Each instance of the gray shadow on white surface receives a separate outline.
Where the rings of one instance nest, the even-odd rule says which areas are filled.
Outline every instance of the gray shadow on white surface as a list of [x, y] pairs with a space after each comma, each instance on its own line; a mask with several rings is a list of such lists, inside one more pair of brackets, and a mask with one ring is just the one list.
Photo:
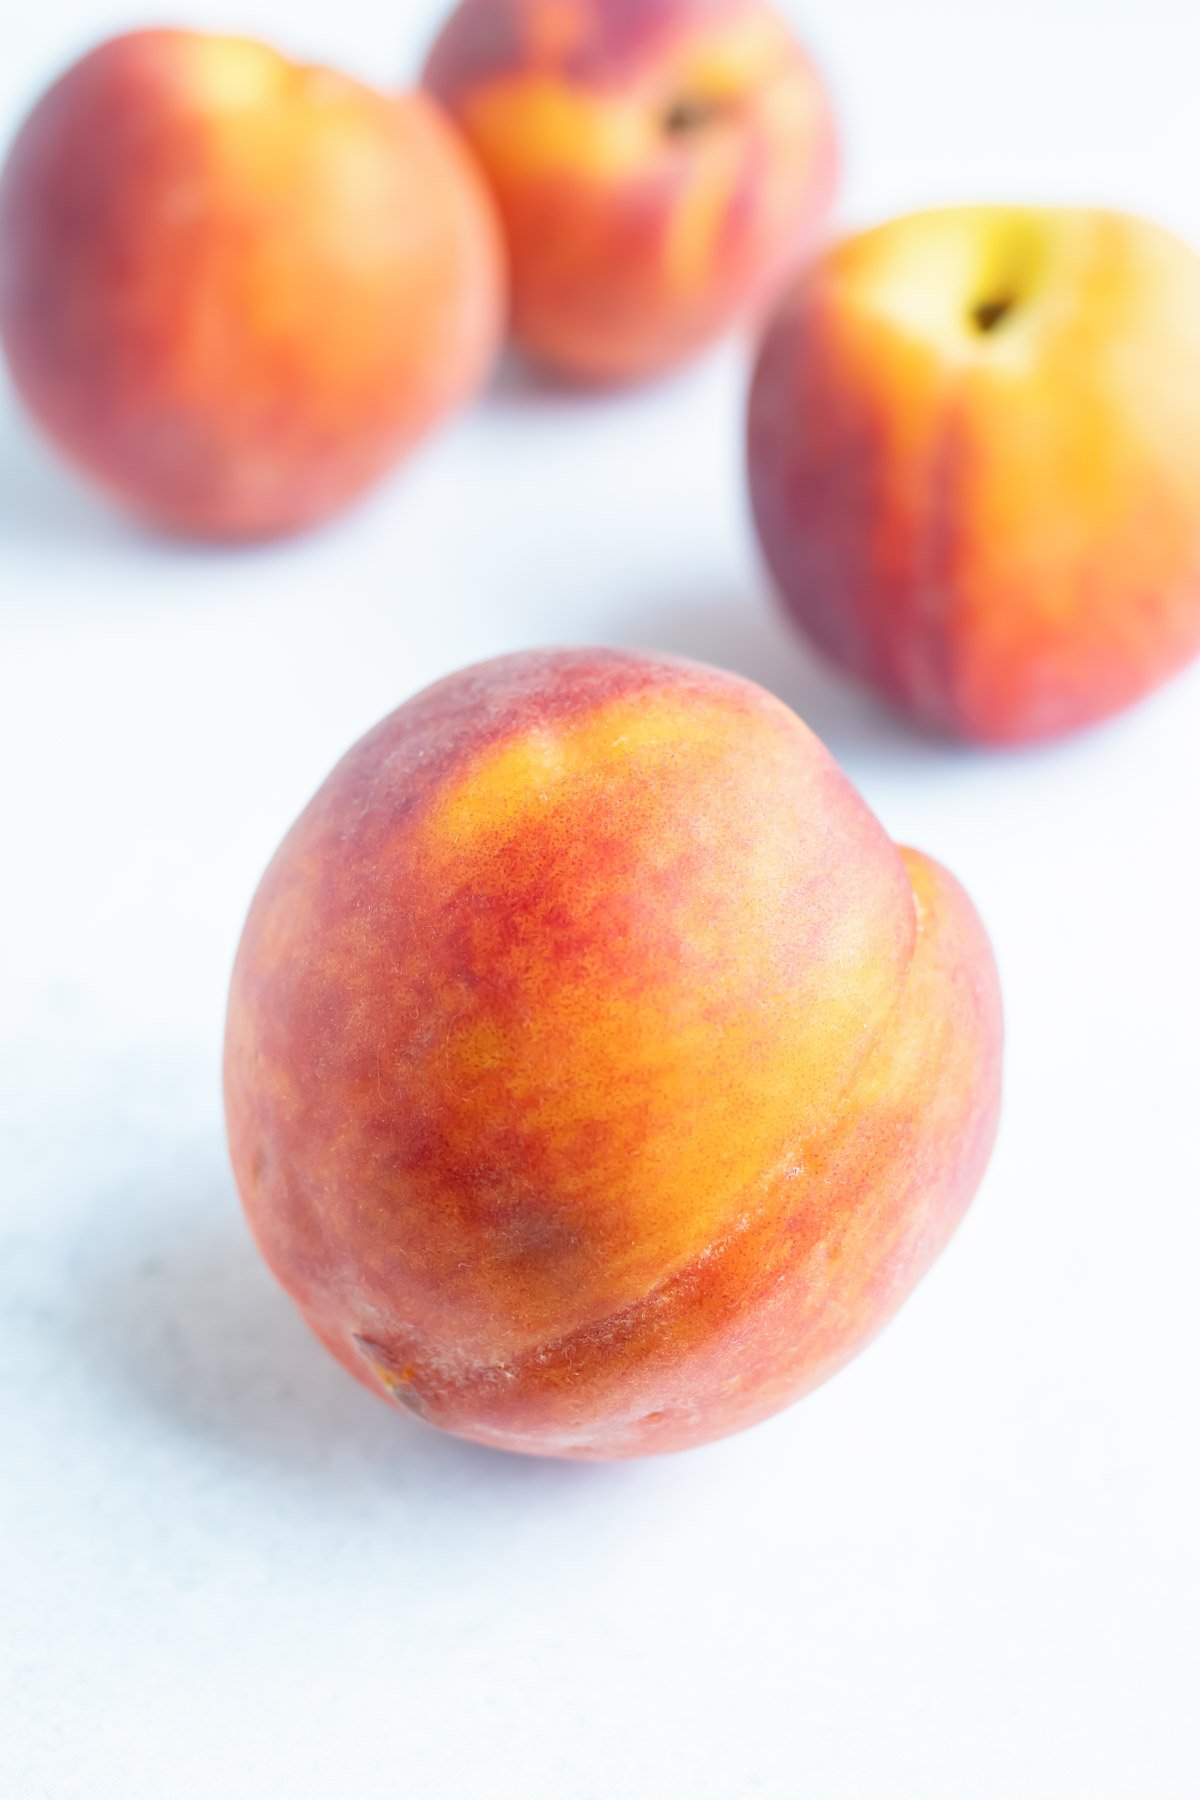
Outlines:
[[505, 348], [497, 362], [480, 404], [488, 411], [500, 415], [588, 409], [621, 411], [644, 396], [657, 401], [669, 397], [673, 386], [683, 387], [701, 378], [713, 352], [660, 373], [620, 381], [590, 380], [559, 371], [510, 345]]
[[149, 1205], [125, 1205], [122, 1231], [105, 1235], [102, 1255], [89, 1255], [79, 1273], [76, 1324], [93, 1378], [114, 1384], [117, 1405], [132, 1399], [166, 1432], [199, 1440], [204, 1456], [249, 1461], [288, 1483], [310, 1481], [324, 1489], [361, 1488], [364, 1480], [411, 1493], [463, 1485], [562, 1489], [604, 1477], [598, 1466], [516, 1456], [478, 1446], [427, 1427], [360, 1388], [314, 1338], [260, 1259], [239, 1212], [230, 1179], [214, 1181]]
[[84, 547], [120, 544], [140, 534], [138, 527], [72, 472], [20, 411], [15, 398], [0, 399], [0, 538], [9, 545], [75, 542]]
[[377, 483], [331, 518], [315, 521], [310, 527], [243, 541], [193, 536], [160, 528], [80, 476], [23, 414], [14, 398], [6, 405], [0, 400], [0, 539], [6, 546], [28, 549], [42, 555], [136, 550], [139, 554], [168, 564], [202, 558], [217, 564], [223, 559], [239, 562], [258, 556], [268, 561], [280, 548], [302, 554], [310, 541], [332, 533], [372, 505], [386, 504], [396, 472]]
[[581, 401], [620, 401], [625, 390], [616, 387], [590, 386], [561, 375], [525, 355], [518, 349], [508, 345], [498, 359], [482, 398], [482, 404], [487, 410], [501, 414], [576, 405]]

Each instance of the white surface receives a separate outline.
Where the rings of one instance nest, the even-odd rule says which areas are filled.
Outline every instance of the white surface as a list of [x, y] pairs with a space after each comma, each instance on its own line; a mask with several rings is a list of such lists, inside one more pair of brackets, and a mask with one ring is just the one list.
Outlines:
[[[996, 758], [952, 754], [908, 735], [811, 666], [768, 607], [747, 532], [738, 463], [743, 362], [732, 348], [681, 381], [621, 402], [497, 397], [348, 520], [304, 542], [254, 553], [200, 553], [143, 537], [63, 476], [5, 403], [0, 422], [0, 959], [0, 1108], [0, 1794], [11, 1800], [917, 1800], [1194, 1800], [1198, 1791], [1197, 1349], [1200, 673], [1113, 726], [1050, 751]], [[670, 1460], [605, 1468], [520, 1462], [443, 1440], [358, 1391], [306, 1334], [248, 1245], [225, 1162], [216, 1070], [227, 969], [251, 889], [276, 838], [346, 744], [414, 689], [465, 660], [544, 640], [654, 644], [717, 660], [771, 684], [824, 735], [892, 831], [945, 858], [973, 890], [999, 946], [1011, 1026], [1006, 1121], [992, 1172], [960, 1237], [882, 1342], [816, 1397], [746, 1437]], [[1200, 18], [1180, 1], [814, 2], [808, 11], [850, 121], [847, 220], [949, 194], [1081, 194], [1143, 207], [1200, 236]], [[219, 15], [384, 80], [427, 36], [426, 7], [250, 0]], [[9, 21], [0, 71], [0, 127], [79, 43], [128, 21], [96, 0], [62, 0]]]

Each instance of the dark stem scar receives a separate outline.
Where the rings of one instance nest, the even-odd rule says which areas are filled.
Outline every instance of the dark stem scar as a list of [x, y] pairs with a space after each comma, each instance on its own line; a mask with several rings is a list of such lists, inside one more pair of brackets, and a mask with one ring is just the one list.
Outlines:
[[974, 329], [982, 334], [991, 334], [1013, 313], [1017, 304], [1017, 297], [1009, 291], [988, 296], [972, 305], [969, 315], [970, 322]]

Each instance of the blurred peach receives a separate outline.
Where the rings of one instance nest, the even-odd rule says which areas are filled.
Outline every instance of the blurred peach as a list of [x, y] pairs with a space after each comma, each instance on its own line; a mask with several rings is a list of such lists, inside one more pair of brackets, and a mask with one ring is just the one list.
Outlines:
[[836, 158], [831, 109], [819, 78], [787, 26], [763, 0], [462, 0], [432, 50], [424, 81], [462, 125], [492, 183], [508, 233], [513, 285], [513, 333], [526, 351], [572, 377], [605, 382], [647, 377], [699, 351], [765, 298], [813, 236], [833, 196]]
[[113, 39], [87, 55], [50, 88], [20, 131], [0, 181], [0, 332], [18, 391], [50, 436], [80, 468], [138, 512], [173, 530], [218, 538], [255, 537], [309, 525], [354, 497], [485, 379], [502, 329], [504, 302], [500, 235], [487, 191], [453, 130], [424, 95], [388, 98], [328, 69], [300, 67], [255, 41], [155, 29]]
[[815, 643], [839, 664], [931, 728], [982, 742], [1015, 743], [1090, 724], [1139, 698], [1200, 650], [1200, 256], [1149, 221], [1112, 212], [976, 206], [929, 212], [895, 220], [837, 245], [786, 296], [760, 350], [749, 415], [749, 481], [761, 542], [787, 607]]

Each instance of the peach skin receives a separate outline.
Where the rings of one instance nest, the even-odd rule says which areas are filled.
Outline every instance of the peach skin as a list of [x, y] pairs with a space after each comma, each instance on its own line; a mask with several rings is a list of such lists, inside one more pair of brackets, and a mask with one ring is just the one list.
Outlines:
[[232, 1163], [251, 1226], [268, 1263], [331, 1353], [375, 1393], [451, 1432], [515, 1452], [609, 1459], [687, 1447], [752, 1424], [825, 1379], [881, 1328], [938, 1254], [967, 1206], [988, 1158], [998, 1111], [1002, 1022], [992, 952], [970, 902], [951, 877], [920, 855], [897, 849], [816, 738], [781, 702], [742, 679], [680, 660], [611, 650], [525, 652], [460, 672], [410, 700], [349, 752], [292, 828], [259, 885], [235, 963], [226, 1031], [225, 1090]]
[[696, 353], [766, 298], [810, 241], [828, 209], [836, 174], [834, 127], [824, 87], [790, 31], [764, 0], [462, 0], [432, 50], [424, 80], [462, 126], [492, 183], [510, 243], [513, 336], [528, 353], [571, 378], [607, 383], [648, 377]]
[[1101, 211], [971, 206], [900, 218], [835, 246], [785, 297], [761, 345], [749, 410], [749, 485], [761, 543], [785, 605], [819, 649], [931, 729], [986, 744], [1020, 743], [1083, 727], [1131, 703], [1180, 668], [1200, 649], [1200, 257], [1168, 232], [1139, 218]]
[[312, 524], [356, 496], [486, 378], [502, 331], [505, 306], [502, 239], [489, 194], [456, 134], [424, 95], [389, 98], [327, 69], [298, 67], [255, 41], [155, 29], [113, 39], [84, 57], [51, 87], [20, 131], [0, 180], [0, 332], [17, 389], [46, 432], [80, 469], [145, 518], [178, 532], [219, 539], [262, 537]]

